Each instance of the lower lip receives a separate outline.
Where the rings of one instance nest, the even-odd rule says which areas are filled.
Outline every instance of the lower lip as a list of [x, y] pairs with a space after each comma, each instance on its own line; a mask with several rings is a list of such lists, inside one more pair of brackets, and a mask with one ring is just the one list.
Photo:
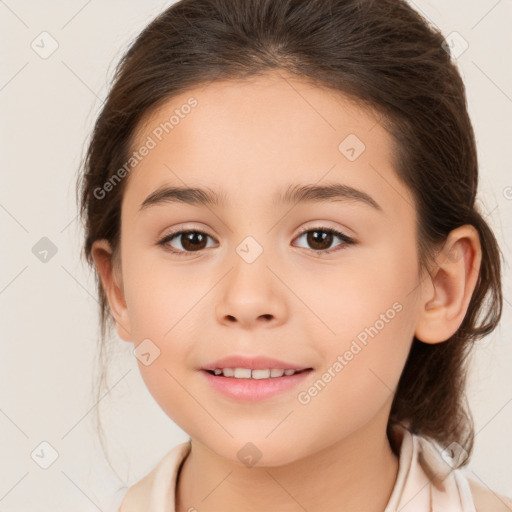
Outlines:
[[290, 376], [274, 377], [263, 379], [240, 379], [213, 375], [203, 369], [201, 372], [206, 378], [209, 383], [214, 389], [231, 398], [243, 401], [254, 402], [270, 398], [280, 393], [290, 390], [302, 382], [308, 377], [312, 370], [307, 370], [294, 374]]

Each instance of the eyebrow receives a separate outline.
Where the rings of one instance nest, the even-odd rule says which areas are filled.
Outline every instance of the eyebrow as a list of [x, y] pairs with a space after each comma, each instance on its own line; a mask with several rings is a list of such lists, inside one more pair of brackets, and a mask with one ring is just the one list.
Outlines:
[[[363, 191], [341, 183], [331, 183], [323, 185], [289, 185], [287, 189], [274, 195], [273, 200], [274, 206], [282, 204], [309, 202], [336, 201], [355, 201], [369, 206], [383, 213], [382, 208], [370, 195]], [[162, 186], [147, 196], [140, 206], [139, 212], [153, 206], [168, 203], [182, 203], [200, 206], [223, 206], [227, 200], [224, 192], [219, 193], [209, 188]]]

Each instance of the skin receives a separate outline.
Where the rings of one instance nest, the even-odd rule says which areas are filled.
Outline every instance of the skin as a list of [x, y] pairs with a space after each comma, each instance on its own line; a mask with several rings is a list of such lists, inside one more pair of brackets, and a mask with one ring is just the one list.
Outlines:
[[[114, 266], [108, 241], [96, 240], [92, 253], [122, 339], [136, 345], [148, 337], [161, 353], [148, 367], [138, 360], [140, 372], [151, 394], [169, 417], [191, 436], [192, 450], [182, 466], [177, 485], [176, 510], [228, 511], [383, 511], [396, 481], [398, 463], [385, 432], [394, 393], [414, 336], [427, 343], [443, 342], [456, 332], [465, 315], [478, 275], [481, 257], [478, 234], [472, 226], [462, 226], [451, 233], [430, 274], [419, 268], [416, 244], [414, 200], [409, 190], [399, 181], [392, 164], [392, 136], [379, 124], [377, 116], [361, 108], [340, 93], [320, 88], [278, 72], [243, 81], [218, 81], [175, 97], [142, 121], [132, 148], [139, 148], [155, 128], [193, 95], [199, 104], [131, 171], [122, 202], [121, 266]], [[315, 369], [298, 388], [256, 403], [244, 403], [224, 397], [208, 385], [198, 367], [230, 354], [262, 354]], [[291, 184], [319, 184], [341, 182], [367, 192], [382, 208], [382, 213], [358, 201], [328, 201], [275, 206], [270, 196]], [[350, 346], [353, 340], [398, 301], [402, 309], [306, 406], [298, 402], [297, 393], [308, 389]], [[226, 206], [196, 206], [177, 203], [162, 204], [137, 213], [143, 200], [161, 184], [208, 187], [225, 193]], [[192, 229], [209, 235], [200, 252], [193, 252], [182, 236], [171, 241], [174, 250], [190, 251], [180, 258], [156, 243], [174, 228]], [[335, 236], [322, 247], [335, 250], [321, 257], [299, 228], [334, 228], [357, 241], [349, 246]], [[352, 163], [337, 148], [348, 134], [355, 134], [367, 147]], [[250, 235], [262, 246], [263, 253], [249, 265], [235, 250]], [[263, 454], [255, 466], [246, 468], [236, 454], [249, 441]]]

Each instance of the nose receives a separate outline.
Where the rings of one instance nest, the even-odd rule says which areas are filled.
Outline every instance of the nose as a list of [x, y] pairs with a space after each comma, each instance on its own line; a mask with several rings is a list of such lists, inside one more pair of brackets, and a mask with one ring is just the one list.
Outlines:
[[219, 286], [218, 297], [216, 304], [216, 315], [219, 322], [228, 325], [236, 324], [245, 329], [254, 329], [260, 326], [276, 327], [286, 320], [287, 311], [285, 293], [286, 289], [271, 269], [267, 266], [265, 258], [261, 255], [255, 262], [248, 263], [241, 258], [234, 262], [234, 266]]

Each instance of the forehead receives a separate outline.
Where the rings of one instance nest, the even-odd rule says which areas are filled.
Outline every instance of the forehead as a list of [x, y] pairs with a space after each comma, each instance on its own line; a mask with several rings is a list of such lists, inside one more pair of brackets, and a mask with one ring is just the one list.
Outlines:
[[337, 182], [362, 190], [374, 198], [387, 212], [402, 215], [413, 203], [411, 194], [397, 178], [393, 165], [393, 139], [380, 122], [379, 114], [369, 111], [338, 91], [319, 87], [281, 72], [240, 80], [215, 81], [192, 89], [165, 102], [157, 109], [144, 116], [134, 135], [131, 150], [137, 152], [146, 147], [145, 155], [137, 160], [131, 171], [124, 201], [134, 213], [150, 193], [165, 185], [209, 188], [237, 207], [263, 201], [274, 204], [276, 196], [293, 184], [317, 184]]

